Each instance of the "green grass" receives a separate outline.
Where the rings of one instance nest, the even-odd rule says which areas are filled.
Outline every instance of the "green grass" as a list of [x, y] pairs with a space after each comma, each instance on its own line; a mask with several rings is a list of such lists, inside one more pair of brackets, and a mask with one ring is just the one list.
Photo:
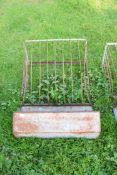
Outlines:
[[[0, 0], [0, 106], [0, 167], [0, 174], [3, 175], [60, 175], [85, 175], [83, 174], [92, 175], [117, 175], [117, 124], [114, 119], [112, 111], [112, 102], [108, 100], [108, 92], [104, 91], [106, 84], [103, 85], [103, 79], [101, 76], [100, 70], [101, 60], [105, 43], [108, 42], [117, 42], [117, 0], [52, 0]], [[92, 82], [94, 85], [92, 89], [94, 108], [101, 111], [101, 124], [102, 130], [101, 135], [97, 140], [75, 139], [15, 139], [12, 134], [12, 113], [19, 107], [19, 96], [21, 84], [23, 57], [23, 43], [25, 39], [45, 39], [47, 38], [86, 38], [88, 41], [88, 50], [89, 66], [92, 70], [91, 77], [96, 76]]]

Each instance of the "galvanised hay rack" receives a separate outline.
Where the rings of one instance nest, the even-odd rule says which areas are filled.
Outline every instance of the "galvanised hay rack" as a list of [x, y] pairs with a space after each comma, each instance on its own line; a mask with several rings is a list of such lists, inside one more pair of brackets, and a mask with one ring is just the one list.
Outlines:
[[113, 110], [115, 115], [116, 121], [117, 119], [117, 43], [106, 43], [103, 56], [102, 61], [102, 65], [104, 72], [105, 75], [108, 80], [109, 84], [109, 87], [111, 91], [112, 95], [112, 96], [114, 99], [114, 106]]
[[99, 135], [100, 131], [100, 113], [93, 111], [92, 107], [90, 103], [90, 83], [88, 75], [87, 43], [86, 39], [73, 39], [58, 39], [36, 40], [25, 40], [24, 50], [25, 56], [24, 62], [23, 75], [21, 97], [21, 106], [20, 111], [14, 112], [13, 117], [13, 132], [16, 137], [42, 137], [46, 138], [51, 137], [78, 137], [95, 138]]

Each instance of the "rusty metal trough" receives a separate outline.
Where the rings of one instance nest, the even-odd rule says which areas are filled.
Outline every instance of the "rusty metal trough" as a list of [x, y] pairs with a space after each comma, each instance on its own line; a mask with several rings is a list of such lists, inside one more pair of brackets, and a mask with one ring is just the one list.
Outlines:
[[96, 111], [93, 111], [92, 106], [90, 102], [90, 84], [88, 74], [87, 46], [87, 41], [84, 39], [50, 39], [46, 40], [29, 40], [25, 42], [25, 55], [24, 64], [22, 85], [21, 98], [21, 106], [19, 111], [13, 113], [13, 134], [17, 137], [40, 137], [44, 138], [57, 137], [76, 137], [95, 138], [99, 136], [101, 130], [100, 127], [100, 113]]

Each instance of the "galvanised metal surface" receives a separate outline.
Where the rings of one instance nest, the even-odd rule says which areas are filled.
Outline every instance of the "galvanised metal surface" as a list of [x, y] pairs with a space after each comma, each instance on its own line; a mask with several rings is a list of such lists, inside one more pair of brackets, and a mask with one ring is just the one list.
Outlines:
[[73, 105], [62, 105], [58, 106], [54, 105], [55, 106], [50, 105], [52, 106], [48, 105], [36, 105], [30, 106], [32, 105], [27, 105], [21, 106], [20, 111], [23, 112], [54, 112], [52, 113], [57, 112], [55, 113], [60, 112], [60, 113], [63, 112], [80, 112], [91, 111], [93, 110], [91, 105], [83, 105], [85, 106], [81, 105], [75, 105], [71, 104]]
[[117, 120], [117, 106], [115, 106], [114, 105], [113, 110], [115, 117], [116, 122]]

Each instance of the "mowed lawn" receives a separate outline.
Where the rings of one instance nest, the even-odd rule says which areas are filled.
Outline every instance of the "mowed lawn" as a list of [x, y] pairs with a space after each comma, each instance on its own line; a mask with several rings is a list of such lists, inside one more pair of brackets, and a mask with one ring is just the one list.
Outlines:
[[[95, 110], [96, 109], [101, 111], [101, 123], [102, 131], [100, 136], [97, 140], [79, 139], [37, 139], [39, 138], [16, 139], [12, 134], [12, 113], [19, 107], [20, 103], [19, 99], [21, 84], [22, 72], [24, 55], [23, 42], [27, 39], [67, 38], [86, 38], [88, 42], [88, 51], [89, 67], [92, 71], [91, 76], [100, 76], [101, 69], [100, 68], [105, 42], [117, 42], [117, 0], [0, 0], [0, 175], [85, 175], [117, 175], [117, 124], [114, 119], [112, 111], [112, 101], [106, 102], [104, 92], [102, 96], [101, 86], [99, 91], [94, 89], [93, 88], [95, 100], [93, 98]], [[97, 77], [98, 81], [102, 83], [102, 87], [105, 88], [103, 85], [103, 79]], [[96, 80], [94, 88], [95, 86], [97, 88]]]

